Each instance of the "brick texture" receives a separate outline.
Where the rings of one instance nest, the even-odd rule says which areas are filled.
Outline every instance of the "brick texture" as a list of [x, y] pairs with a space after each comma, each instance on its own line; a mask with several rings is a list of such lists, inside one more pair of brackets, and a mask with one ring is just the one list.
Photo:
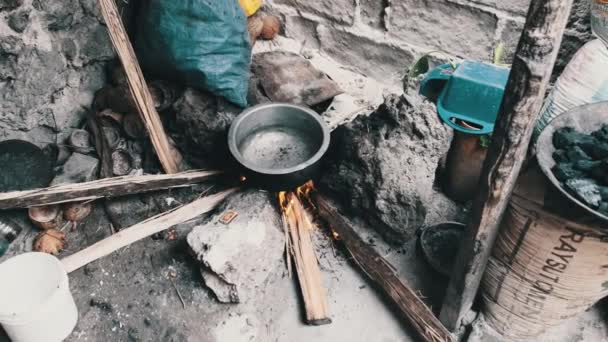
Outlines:
[[339, 23], [349, 25], [353, 23], [356, 10], [355, 0], [308, 0], [304, 1], [296, 0], [274, 0], [274, 3], [285, 5], [288, 5], [301, 11], [304, 11], [318, 15]]
[[390, 24], [391, 34], [405, 41], [431, 49], [439, 49], [460, 56], [466, 56], [485, 60], [490, 56], [494, 42], [494, 37], [498, 19], [495, 15], [478, 9], [444, 0], [401, 0], [393, 2], [391, 7]]

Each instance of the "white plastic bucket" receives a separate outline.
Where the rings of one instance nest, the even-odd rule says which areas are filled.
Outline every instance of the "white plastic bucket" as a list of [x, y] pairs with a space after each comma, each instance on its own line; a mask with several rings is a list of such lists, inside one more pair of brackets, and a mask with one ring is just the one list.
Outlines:
[[56, 342], [64, 340], [72, 331], [77, 323], [78, 315], [76, 305], [70, 292], [67, 274], [59, 260], [51, 255], [43, 253], [25, 253], [10, 259], [0, 264], [0, 323], [13, 342]]

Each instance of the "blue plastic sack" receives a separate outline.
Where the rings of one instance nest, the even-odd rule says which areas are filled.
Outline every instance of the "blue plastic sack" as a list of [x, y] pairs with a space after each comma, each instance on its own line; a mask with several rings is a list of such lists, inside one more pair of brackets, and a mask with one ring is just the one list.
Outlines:
[[177, 81], [183, 84], [197, 88], [207, 90], [242, 107], [247, 106], [247, 94], [250, 70], [251, 50], [247, 28], [247, 19], [237, 0], [147, 0], [140, 2], [140, 7], [135, 42], [138, 58], [146, 72], [160, 78]]

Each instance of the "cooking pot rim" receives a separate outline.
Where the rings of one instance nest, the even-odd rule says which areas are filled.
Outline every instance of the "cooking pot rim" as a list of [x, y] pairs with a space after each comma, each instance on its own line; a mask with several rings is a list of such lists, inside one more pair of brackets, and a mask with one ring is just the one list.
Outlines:
[[[268, 103], [254, 106], [245, 110], [234, 120], [230, 127], [228, 134], [228, 143], [229, 149], [234, 158], [243, 166], [248, 169], [257, 173], [271, 175], [286, 175], [304, 170], [318, 162], [326, 153], [329, 147], [330, 141], [330, 131], [327, 125], [322, 119], [320, 115], [308, 108], [297, 105], [285, 103]], [[323, 140], [321, 146], [313, 156], [307, 160], [289, 168], [265, 168], [254, 165], [244, 158], [237, 147], [236, 141], [236, 137], [240, 124], [248, 117], [255, 114], [259, 111], [277, 107], [284, 108], [290, 108], [298, 110], [306, 114], [317, 122], [322, 131]]]

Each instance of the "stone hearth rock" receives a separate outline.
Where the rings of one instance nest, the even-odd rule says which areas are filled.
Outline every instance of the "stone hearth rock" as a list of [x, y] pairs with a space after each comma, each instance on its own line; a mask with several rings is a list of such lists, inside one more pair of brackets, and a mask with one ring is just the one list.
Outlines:
[[176, 131], [179, 136], [173, 136], [177, 143], [185, 154], [186, 159], [195, 167], [209, 167], [209, 163], [216, 164], [218, 160], [222, 161], [227, 156], [226, 139], [227, 130], [234, 119], [242, 110], [222, 98], [214, 96], [209, 93], [190, 88], [185, 90], [181, 97], [175, 102], [173, 107], [176, 117]]
[[333, 137], [333, 150], [329, 156], [325, 173], [321, 185], [330, 191], [356, 214], [365, 219], [392, 243], [402, 243], [413, 237], [416, 230], [425, 224], [427, 218], [432, 221], [453, 218], [459, 213], [459, 207], [434, 188], [435, 176], [440, 160], [448, 151], [453, 132], [439, 120], [434, 104], [422, 100], [415, 108], [405, 100], [396, 96], [386, 98], [384, 105], [375, 113], [367, 117], [360, 117], [348, 124], [337, 129]]
[[89, 155], [87, 155], [75, 152], [69, 158], [61, 168], [59, 172], [53, 180], [52, 185], [68, 183], [78, 183], [91, 181], [98, 178], [98, 172], [100, 163], [98, 159]]
[[[201, 271], [205, 283], [215, 294], [220, 302], [229, 303], [242, 303], [252, 300], [263, 291], [268, 278], [274, 272], [281, 269], [285, 244], [280, 215], [269, 193], [254, 190], [250, 190], [230, 196], [208, 223], [194, 228], [188, 236], [187, 240], [198, 261], [202, 264]], [[228, 211], [234, 211], [239, 215], [226, 225], [219, 221]]]

